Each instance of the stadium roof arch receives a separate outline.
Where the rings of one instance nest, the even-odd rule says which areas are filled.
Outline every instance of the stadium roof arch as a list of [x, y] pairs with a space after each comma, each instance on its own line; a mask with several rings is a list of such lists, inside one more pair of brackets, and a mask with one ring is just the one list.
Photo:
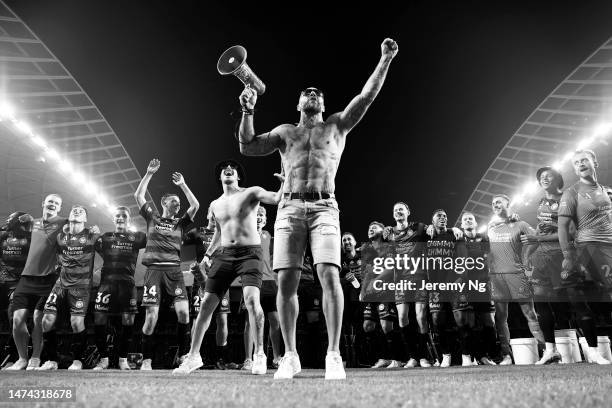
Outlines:
[[[466, 211], [473, 212], [483, 225], [491, 217], [491, 202], [494, 194], [506, 194], [511, 197], [513, 210], [529, 223], [535, 225], [536, 208], [542, 195], [537, 184], [535, 175], [538, 168], [549, 165], [559, 170], [563, 176], [566, 187], [576, 181], [570, 161], [572, 151], [581, 148], [593, 149], [597, 154], [599, 163], [598, 180], [603, 184], [612, 184], [612, 172], [610, 166], [612, 158], [608, 144], [612, 133], [612, 38], [610, 38], [562, 81], [539, 105], [509, 139], [485, 172], [473, 191], [460, 214]], [[460, 224], [460, 216], [455, 224]]]
[[[66, 68], [25, 23], [4, 4], [0, 3], [0, 218], [18, 210], [27, 211], [36, 217], [40, 215], [43, 195], [50, 193], [60, 193], [64, 201], [62, 214], [66, 214], [71, 205], [78, 203], [88, 208], [90, 213], [89, 222], [98, 224], [104, 230], [113, 229], [109, 211], [113, 205], [124, 205], [130, 208], [133, 215], [138, 214], [133, 194], [142, 178], [116, 133], [92, 100]], [[141, 217], [133, 217], [136, 228], [143, 229], [144, 223]]]

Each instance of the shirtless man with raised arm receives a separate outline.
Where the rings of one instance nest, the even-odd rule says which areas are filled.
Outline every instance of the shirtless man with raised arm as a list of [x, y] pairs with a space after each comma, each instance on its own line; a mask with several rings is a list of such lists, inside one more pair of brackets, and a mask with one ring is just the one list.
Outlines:
[[[172, 374], [188, 374], [204, 365], [199, 351], [204, 335], [210, 324], [212, 314], [236, 277], [240, 275], [245, 305], [248, 312], [252, 338], [256, 344], [253, 356], [252, 374], [262, 375], [267, 371], [267, 359], [263, 349], [264, 314], [260, 302], [260, 290], [262, 283], [262, 266], [263, 258], [260, 235], [257, 229], [257, 211], [260, 202], [267, 204], [279, 204], [283, 186], [276, 192], [269, 192], [260, 187], [239, 187], [238, 182], [243, 176], [241, 168], [236, 162], [230, 160], [217, 165], [216, 172], [223, 186], [223, 194], [211, 203], [210, 208], [217, 225], [210, 245], [202, 262], [209, 262], [204, 296], [201, 301], [200, 310], [193, 327], [193, 334], [189, 353], [180, 366]], [[282, 182], [284, 176], [276, 175]]]
[[315, 265], [323, 288], [323, 310], [326, 320], [329, 342], [326, 360], [326, 379], [346, 379], [339, 350], [339, 343], [343, 310], [343, 296], [339, 278], [340, 262], [340, 234], [338, 205], [335, 199], [335, 177], [348, 133], [362, 118], [382, 87], [391, 62], [399, 50], [396, 42], [387, 38], [381, 44], [381, 59], [360, 93], [349, 104], [344, 110], [323, 119], [324, 105], [323, 93], [315, 88], [308, 88], [301, 92], [297, 108], [301, 115], [298, 125], [283, 124], [266, 133], [256, 135], [253, 123], [253, 111], [258, 95], [249, 87], [245, 88], [240, 97], [243, 113], [239, 131], [240, 152], [248, 156], [268, 155], [278, 150], [281, 156], [284, 173], [286, 177], [282, 200], [278, 208], [275, 230], [273, 269], [278, 272], [279, 289], [277, 303], [286, 352], [275, 375], [275, 379], [290, 379], [301, 370], [295, 338], [298, 311], [297, 290], [306, 244], [310, 242]]

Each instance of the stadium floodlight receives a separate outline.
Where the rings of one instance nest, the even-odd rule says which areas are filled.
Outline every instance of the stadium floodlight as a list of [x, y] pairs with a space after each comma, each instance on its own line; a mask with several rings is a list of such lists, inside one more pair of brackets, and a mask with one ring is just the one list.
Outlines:
[[110, 214], [114, 214], [115, 211], [117, 206], [111, 203], [107, 205], [107, 210]]
[[131, 225], [128, 227], [128, 231], [133, 232], [137, 232], [137, 228], [135, 226]]
[[47, 143], [39, 136], [35, 135], [34, 134], [31, 138], [32, 142], [46, 150], [48, 147]]
[[67, 173], [71, 172], [73, 169], [73, 167], [71, 163], [65, 160], [60, 163], [60, 170]]
[[600, 124], [595, 127], [593, 136], [596, 137], [606, 136], [612, 129], [612, 123], [605, 122]]
[[514, 196], [511, 201], [510, 206], [512, 206], [516, 204], [521, 203], [523, 200], [523, 196], [521, 195], [516, 195], [518, 196]]
[[84, 174], [78, 171], [76, 171], [72, 176], [72, 181], [76, 184], [80, 185], [85, 183], [86, 182], [86, 178]]
[[14, 119], [15, 114], [15, 110], [12, 105], [6, 102], [2, 102], [1, 104], [0, 102], [0, 117], [8, 119]]
[[582, 140], [578, 143], [577, 148], [579, 150], [587, 148], [590, 145], [594, 142], [595, 138], [591, 137], [592, 138], [587, 138]]
[[574, 153], [575, 152], [567, 152], [563, 157], [563, 161], [568, 161], [573, 157]]
[[99, 194], [96, 199], [97, 203], [101, 205], [102, 206], [107, 206], [109, 205], [109, 201], [107, 197], [103, 194]]
[[560, 161], [555, 161], [552, 165], [551, 167], [556, 170], [559, 171], [561, 170], [563, 165], [562, 164]]
[[54, 149], [52, 148], [50, 148], [46, 150], [46, 155], [50, 158], [54, 160], [60, 160], [60, 156], [58, 152]]
[[537, 181], [535, 182], [530, 182], [526, 183], [523, 189], [524, 193], [521, 195], [529, 195], [533, 193], [537, 192], [539, 184]]
[[32, 128], [26, 123], [21, 121], [17, 121], [17, 122], [15, 125], [19, 130], [28, 135], [31, 135], [32, 133]]
[[94, 184], [90, 183], [88, 184], [86, 184], [84, 189], [88, 196], [96, 196], [98, 189]]

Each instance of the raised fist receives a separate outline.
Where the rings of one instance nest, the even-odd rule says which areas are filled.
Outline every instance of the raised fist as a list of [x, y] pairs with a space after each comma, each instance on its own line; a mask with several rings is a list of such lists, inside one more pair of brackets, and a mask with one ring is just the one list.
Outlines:
[[387, 56], [392, 58], [396, 55], [398, 51], [398, 47], [397, 43], [393, 40], [389, 38], [387, 38], [382, 42], [381, 47], [381, 52], [383, 56]]
[[257, 99], [257, 92], [254, 90], [248, 85], [247, 85], [242, 92], [239, 98], [241, 106], [248, 109], [254, 109]]
[[177, 172], [174, 172], [172, 175], [172, 180], [175, 185], [179, 186], [185, 183], [184, 179], [181, 173]]
[[160, 161], [157, 159], [155, 158], [151, 160], [148, 166], [147, 171], [148, 174], [153, 174], [158, 171], [158, 170], [160, 166]]

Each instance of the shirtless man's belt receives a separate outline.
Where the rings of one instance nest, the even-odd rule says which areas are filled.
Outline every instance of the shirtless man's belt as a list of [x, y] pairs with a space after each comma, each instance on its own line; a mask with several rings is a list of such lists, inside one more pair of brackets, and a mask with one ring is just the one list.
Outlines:
[[335, 198], [335, 193], [313, 192], [295, 192], [293, 193], [283, 193], [283, 199], [287, 200], [291, 200], [295, 199], [307, 201], [318, 201], [316, 200]]

